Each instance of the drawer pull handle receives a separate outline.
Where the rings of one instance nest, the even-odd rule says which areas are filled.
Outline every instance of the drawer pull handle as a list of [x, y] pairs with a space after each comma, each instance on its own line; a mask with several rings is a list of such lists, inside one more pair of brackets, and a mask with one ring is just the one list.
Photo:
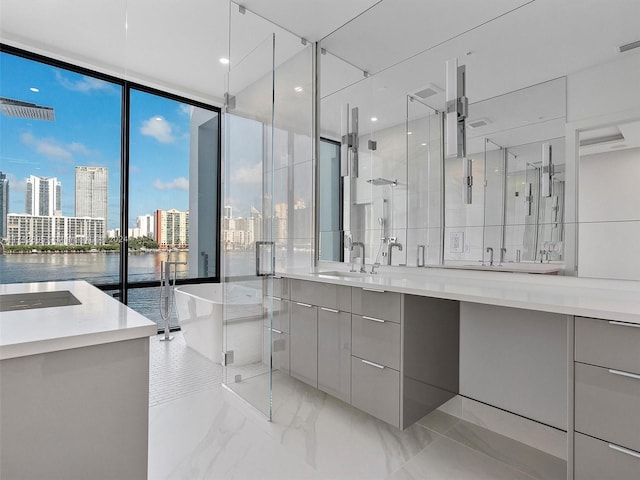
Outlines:
[[640, 324], [636, 324], [624, 322], [616, 321], [609, 321], [609, 324], [614, 325], [631, 327], [640, 328]]
[[640, 458], [640, 453], [612, 444], [607, 445], [612, 449], [631, 456], [638, 458]]
[[367, 316], [362, 316], [362, 318], [368, 320], [380, 323], [386, 323], [386, 321], [382, 319], [379, 319]]
[[271, 331], [278, 334], [282, 334], [283, 332], [280, 330], [274, 329], [276, 328], [271, 328]]
[[382, 365], [372, 362], [362, 359], [361, 361], [366, 364], [380, 369], [383, 369], [386, 368]]
[[313, 306], [309, 304], [304, 303], [296, 302], [297, 305], [309, 308], [312, 308]]
[[631, 378], [635, 379], [640, 380], [640, 375], [635, 374], [627, 372], [612, 369], [608, 369], [609, 373], [610, 373]]
[[321, 307], [321, 311], [322, 310], [333, 313], [339, 313], [339, 311], [338, 310], [325, 307]]
[[375, 292], [379, 293], [383, 293], [386, 291], [382, 289], [366, 288], [363, 287], [362, 290], [365, 291]]

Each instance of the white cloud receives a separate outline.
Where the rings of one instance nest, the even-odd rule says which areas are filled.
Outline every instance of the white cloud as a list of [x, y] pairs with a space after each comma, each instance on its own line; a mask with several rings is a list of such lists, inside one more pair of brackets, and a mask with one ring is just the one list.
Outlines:
[[261, 184], [263, 180], [262, 175], [262, 163], [256, 163], [255, 165], [247, 167], [241, 167], [236, 170], [231, 176], [231, 183], [239, 183], [255, 185], [256, 184]]
[[23, 143], [33, 148], [38, 152], [48, 157], [68, 161], [72, 160], [72, 153], [67, 149], [60, 145], [59, 143], [52, 139], [39, 139], [30, 133], [24, 133], [19, 137]]
[[70, 151], [81, 154], [85, 155], [89, 155], [91, 153], [87, 147], [80, 143], [76, 142], [72, 142], [68, 147]]
[[178, 108], [178, 112], [183, 115], [190, 116], [193, 108], [192, 106], [184, 103], [180, 103]]
[[159, 190], [179, 190], [188, 191], [189, 185], [189, 181], [184, 177], [179, 177], [167, 182], [163, 182], [157, 178], [153, 183], [154, 187]]
[[143, 135], [150, 136], [154, 138], [161, 143], [171, 143], [175, 142], [175, 138], [171, 124], [165, 120], [163, 116], [153, 116], [143, 122], [140, 131]]
[[70, 90], [84, 93], [88, 93], [92, 91], [103, 91], [113, 89], [112, 85], [104, 81], [88, 76], [83, 76], [78, 80], [72, 80], [63, 76], [59, 70], [55, 72], [56, 79], [60, 85]]

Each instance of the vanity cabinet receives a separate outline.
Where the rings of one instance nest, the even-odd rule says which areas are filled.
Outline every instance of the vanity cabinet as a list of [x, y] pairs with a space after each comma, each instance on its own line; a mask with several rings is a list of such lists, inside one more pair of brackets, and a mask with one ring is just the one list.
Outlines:
[[350, 317], [351, 303], [351, 288], [330, 284], [291, 279], [290, 284], [291, 310], [290, 315], [290, 328], [291, 342], [290, 365], [292, 376], [343, 400], [348, 402], [350, 398], [350, 389], [351, 321]]
[[575, 418], [574, 450], [575, 480], [614, 478], [621, 480], [640, 478], [640, 325], [622, 322], [580, 317], [575, 318], [575, 343], [574, 384], [575, 400], [574, 412]]
[[352, 405], [392, 425], [404, 429], [457, 394], [459, 381], [459, 302], [441, 299], [409, 295], [377, 289], [341, 286], [329, 283], [292, 279], [290, 283], [290, 371], [292, 376]]
[[351, 351], [352, 345], [351, 322], [351, 313], [325, 307], [319, 307], [318, 312], [318, 388], [323, 391], [349, 404], [351, 400]]
[[293, 377], [317, 388], [318, 382], [318, 307], [307, 303], [292, 301], [291, 306], [291, 329], [290, 372]]
[[[264, 290], [269, 293], [264, 298], [265, 312], [269, 306], [273, 309], [273, 316], [271, 322], [268, 315], [264, 315], [263, 322], [264, 329], [263, 334], [263, 360], [265, 364], [269, 364], [269, 355], [270, 351], [272, 355], [271, 362], [272, 368], [290, 375], [290, 312], [289, 287], [289, 279], [274, 277], [270, 279], [271, 287]], [[271, 350], [269, 347], [269, 342], [271, 342]]]

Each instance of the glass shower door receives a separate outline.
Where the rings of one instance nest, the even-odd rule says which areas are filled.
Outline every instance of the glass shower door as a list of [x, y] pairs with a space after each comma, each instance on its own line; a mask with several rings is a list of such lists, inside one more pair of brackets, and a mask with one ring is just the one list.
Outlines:
[[224, 130], [224, 166], [222, 235], [221, 239], [223, 262], [223, 383], [271, 419], [272, 377], [271, 373], [273, 309], [269, 294], [272, 290], [275, 257], [272, 222], [273, 218], [273, 159], [274, 65], [275, 39], [270, 35], [245, 57], [233, 63], [228, 74], [228, 81]]

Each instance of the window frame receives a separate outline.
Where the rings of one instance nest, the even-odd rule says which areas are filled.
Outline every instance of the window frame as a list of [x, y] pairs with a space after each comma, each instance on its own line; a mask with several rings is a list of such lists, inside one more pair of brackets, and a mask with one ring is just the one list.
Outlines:
[[[165, 98], [217, 113], [220, 118], [217, 130], [218, 137], [216, 175], [216, 190], [217, 205], [221, 206], [222, 172], [222, 109], [206, 103], [173, 93], [168, 92], [84, 67], [12, 46], [0, 42], [0, 52], [93, 78], [114, 84], [121, 87], [121, 134], [120, 143], [121, 147], [120, 158], [120, 233], [128, 232], [129, 214], [129, 187], [130, 121], [131, 91], [135, 90]], [[150, 281], [130, 282], [128, 278], [128, 249], [129, 243], [127, 235], [121, 235], [119, 258], [119, 279], [117, 283], [91, 284], [102, 290], [116, 290], [113, 296], [118, 298], [124, 305], [128, 303], [128, 289], [159, 287], [160, 281]], [[220, 248], [221, 228], [221, 211], [219, 207], [215, 213], [216, 217], [215, 221], [217, 229], [215, 248], [216, 263], [214, 276], [206, 277], [198, 277], [176, 280], [176, 285], [181, 285], [201, 283], [220, 283], [220, 268], [221, 252]]]

